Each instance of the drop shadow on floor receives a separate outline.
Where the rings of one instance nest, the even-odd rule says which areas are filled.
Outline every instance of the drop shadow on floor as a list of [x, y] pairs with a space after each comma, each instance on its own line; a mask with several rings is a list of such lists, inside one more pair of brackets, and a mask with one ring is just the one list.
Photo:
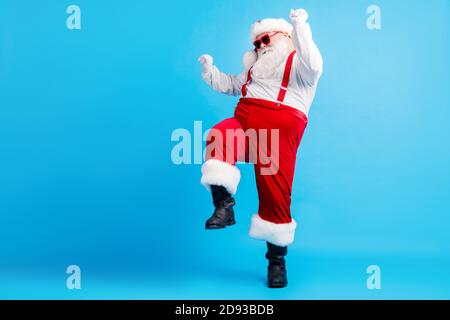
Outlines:
[[194, 271], [195, 275], [200, 277], [206, 280], [210, 279], [210, 281], [218, 281], [221, 283], [227, 283], [231, 285], [235, 285], [237, 287], [247, 287], [245, 286], [253, 287], [256, 285], [266, 286], [266, 280], [265, 269], [259, 270], [258, 266], [250, 265], [246, 261], [240, 267], [237, 262], [235, 263], [224, 263], [223, 261], [213, 259], [198, 261], [196, 261]]

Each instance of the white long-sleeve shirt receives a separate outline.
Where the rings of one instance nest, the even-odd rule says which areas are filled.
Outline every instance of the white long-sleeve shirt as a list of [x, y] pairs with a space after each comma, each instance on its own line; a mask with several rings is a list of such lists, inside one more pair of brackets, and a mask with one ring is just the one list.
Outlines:
[[[297, 52], [294, 57], [288, 86], [285, 98], [283, 104], [300, 110], [307, 116], [316, 91], [318, 81], [322, 73], [323, 67], [323, 61], [320, 53], [312, 38], [311, 30], [308, 23], [293, 21], [292, 22], [294, 28], [292, 34], [292, 38], [294, 46]], [[247, 78], [247, 70], [237, 75], [230, 75], [222, 72], [214, 65], [202, 74], [203, 80], [216, 91], [230, 95], [237, 96], [241, 95], [241, 89]], [[246, 98], [254, 98], [267, 100], [276, 102], [281, 85], [283, 75], [286, 63], [282, 62], [278, 67], [274, 74], [271, 78], [257, 78], [252, 73], [252, 80], [247, 86], [247, 93]]]

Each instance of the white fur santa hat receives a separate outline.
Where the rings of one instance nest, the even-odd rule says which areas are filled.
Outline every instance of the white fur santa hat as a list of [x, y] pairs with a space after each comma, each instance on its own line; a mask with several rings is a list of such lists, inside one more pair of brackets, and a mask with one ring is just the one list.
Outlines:
[[259, 34], [266, 33], [275, 31], [279, 31], [284, 32], [288, 34], [292, 34], [293, 26], [285, 20], [281, 18], [277, 19], [269, 18], [256, 21], [252, 26], [251, 31], [251, 37], [253, 42]]

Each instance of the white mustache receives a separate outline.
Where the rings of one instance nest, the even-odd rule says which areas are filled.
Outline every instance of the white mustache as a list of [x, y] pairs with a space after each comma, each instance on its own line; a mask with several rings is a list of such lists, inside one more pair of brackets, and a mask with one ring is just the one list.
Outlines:
[[260, 50], [260, 55], [263, 55], [267, 53], [268, 52], [272, 52], [273, 50], [273, 48], [267, 47], [268, 48], [264, 48], [261, 52]]
[[265, 47], [258, 52], [258, 56], [256, 61], [253, 67], [253, 73], [256, 77], [263, 78], [267, 78], [272, 76], [279, 64], [282, 62], [289, 52], [289, 49], [286, 42], [281, 42], [273, 46]]

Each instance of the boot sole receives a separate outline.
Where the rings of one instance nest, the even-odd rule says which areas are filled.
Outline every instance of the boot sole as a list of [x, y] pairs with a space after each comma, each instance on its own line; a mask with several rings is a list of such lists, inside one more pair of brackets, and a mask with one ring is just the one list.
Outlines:
[[222, 229], [226, 227], [227, 226], [217, 225], [208, 225], [210, 226], [205, 226], [205, 229], [208, 230]]
[[237, 222], [233, 221], [228, 221], [226, 225], [206, 225], [205, 228], [207, 230], [222, 229], [228, 226], [231, 226], [235, 224]]
[[287, 283], [283, 284], [284, 283], [272, 283], [274, 284], [269, 284], [268, 287], [271, 288], [283, 288], [287, 286]]

